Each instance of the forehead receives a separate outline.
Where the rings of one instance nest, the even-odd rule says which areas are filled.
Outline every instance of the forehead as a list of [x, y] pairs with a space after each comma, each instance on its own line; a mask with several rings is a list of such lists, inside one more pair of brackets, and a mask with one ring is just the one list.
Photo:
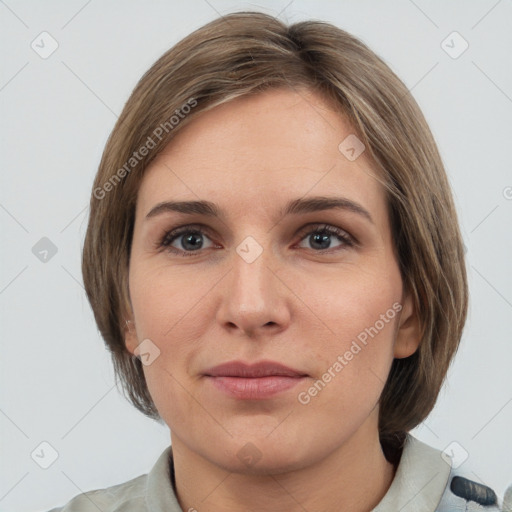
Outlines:
[[248, 215], [264, 212], [271, 216], [292, 198], [341, 195], [364, 205], [375, 212], [375, 219], [385, 215], [386, 209], [384, 190], [364, 151], [354, 160], [361, 148], [350, 123], [319, 94], [306, 90], [274, 89], [256, 95], [239, 98], [204, 112], [182, 129], [148, 168], [140, 186], [137, 203], [137, 211], [144, 216], [155, 203], [170, 200], [192, 200], [205, 199], [217, 203], [224, 210], [244, 211]]

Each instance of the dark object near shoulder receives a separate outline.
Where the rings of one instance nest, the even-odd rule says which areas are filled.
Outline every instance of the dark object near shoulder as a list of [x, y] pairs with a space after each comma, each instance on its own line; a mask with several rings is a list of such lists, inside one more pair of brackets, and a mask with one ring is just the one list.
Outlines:
[[457, 496], [467, 501], [472, 501], [483, 506], [497, 505], [497, 495], [491, 488], [463, 477], [459, 476], [454, 476], [451, 481], [450, 486], [451, 492]]

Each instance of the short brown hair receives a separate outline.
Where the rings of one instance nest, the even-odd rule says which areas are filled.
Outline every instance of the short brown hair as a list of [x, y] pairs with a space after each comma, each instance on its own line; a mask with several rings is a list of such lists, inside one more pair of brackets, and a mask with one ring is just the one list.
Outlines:
[[383, 61], [359, 40], [333, 25], [319, 21], [304, 21], [288, 26], [274, 17], [259, 12], [239, 12], [219, 18], [192, 33], [161, 56], [139, 81], [127, 102], [107, 142], [94, 183], [82, 262], [85, 289], [101, 334], [112, 354], [116, 375], [130, 401], [148, 417], [161, 419], [147, 388], [141, 361], [128, 352], [124, 344], [125, 320], [131, 309], [128, 286], [129, 260], [137, 194], [145, 169], [179, 130], [202, 112], [241, 96], [258, 93], [273, 87], [307, 88], [330, 98], [352, 125], [353, 130], [366, 146], [366, 154], [377, 170], [386, 189], [393, 240], [405, 290], [411, 294], [422, 326], [422, 337], [418, 350], [410, 357], [394, 360], [380, 400], [379, 430], [382, 443], [403, 438], [404, 433], [418, 425], [432, 410], [460, 340], [467, 314], [468, 292], [463, 245], [449, 183], [433, 137], [417, 104], [406, 87]]

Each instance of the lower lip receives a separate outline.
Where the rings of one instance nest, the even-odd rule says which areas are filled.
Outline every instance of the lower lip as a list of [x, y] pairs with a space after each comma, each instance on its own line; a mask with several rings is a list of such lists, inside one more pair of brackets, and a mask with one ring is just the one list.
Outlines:
[[255, 378], [232, 377], [224, 376], [213, 377], [208, 375], [207, 377], [217, 389], [235, 398], [249, 400], [259, 400], [271, 397], [281, 392], [291, 389], [304, 380], [303, 376], [292, 377], [286, 376], [271, 376]]

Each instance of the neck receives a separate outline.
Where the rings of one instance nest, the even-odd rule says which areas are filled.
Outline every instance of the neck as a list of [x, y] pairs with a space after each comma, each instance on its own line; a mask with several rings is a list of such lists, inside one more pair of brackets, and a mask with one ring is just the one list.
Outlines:
[[306, 510], [321, 510], [327, 512], [337, 512], [342, 509], [357, 512], [367, 512], [377, 506], [388, 490], [394, 477], [395, 467], [384, 456], [377, 432], [370, 438], [358, 431], [350, 439], [319, 461], [292, 472], [262, 475], [244, 474], [227, 471], [190, 449], [172, 434], [173, 458], [175, 477], [175, 490], [182, 510], [209, 512], [226, 512], [246, 510], [249, 505], [252, 510], [266, 511], [285, 510], [291, 512], [302, 512]]

